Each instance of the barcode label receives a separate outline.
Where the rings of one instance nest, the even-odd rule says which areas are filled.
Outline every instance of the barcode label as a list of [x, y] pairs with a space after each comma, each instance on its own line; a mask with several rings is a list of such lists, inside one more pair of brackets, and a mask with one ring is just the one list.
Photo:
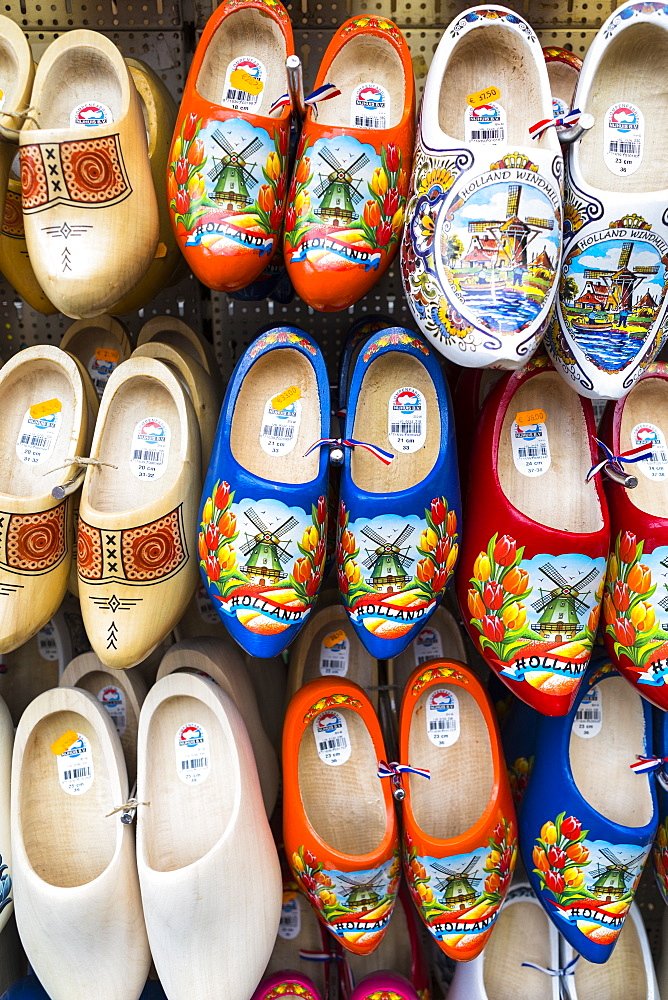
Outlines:
[[576, 717], [577, 721], [601, 721], [601, 715], [600, 710], [596, 708], [597, 709], [592, 709], [578, 710], [576, 713]]
[[551, 456], [547, 428], [544, 420], [534, 424], [526, 424], [521, 426], [514, 420], [511, 426], [511, 442], [514, 465], [521, 474], [528, 477], [535, 477], [543, 475], [551, 466]]
[[450, 717], [446, 716], [445, 718], [433, 719], [429, 721], [429, 727], [430, 731], [454, 731], [457, 727], [457, 721], [454, 716]]
[[391, 424], [390, 431], [395, 434], [410, 435], [414, 435], [418, 436], [422, 434], [422, 421], [408, 421], [406, 422], [396, 422]]
[[313, 731], [317, 753], [323, 763], [332, 766], [337, 766], [346, 762], [350, 758], [351, 747], [346, 719], [340, 712], [331, 709], [319, 713], [313, 721]]
[[634, 468], [639, 469], [643, 476], [653, 481], [663, 481], [668, 479], [668, 449], [663, 431], [656, 425], [646, 421], [637, 425], [632, 429], [630, 439], [632, 448], [650, 444], [653, 450], [648, 458], [638, 462]]
[[431, 691], [428, 697], [426, 707], [426, 720], [427, 736], [431, 743], [440, 748], [451, 747], [460, 737], [460, 717], [458, 697], [453, 690], [446, 688], [439, 688]]
[[321, 673], [334, 672], [338, 673], [340, 666], [340, 661], [337, 659], [321, 659]]
[[232, 101], [244, 103], [254, 103], [257, 99], [255, 96], [243, 91], [232, 88], [228, 88], [224, 100], [227, 101]]
[[368, 129], [387, 129], [390, 125], [390, 107], [391, 97], [389, 91], [380, 84], [373, 82], [367, 82], [356, 85], [351, 94], [350, 123], [353, 127]]
[[147, 462], [155, 464], [162, 464], [164, 460], [164, 452], [156, 450], [148, 450], [136, 449], [133, 453], [133, 460], [136, 461]]
[[264, 65], [254, 56], [246, 56], [242, 55], [235, 58], [228, 64], [225, 77], [220, 104], [226, 104], [236, 110], [251, 110], [255, 108], [262, 102], [266, 72]]
[[208, 757], [201, 757], [188, 760], [183, 760], [181, 763], [182, 770], [186, 770], [199, 769], [204, 767], [208, 767]]
[[273, 406], [273, 401], [281, 396], [281, 391], [266, 401], [264, 409], [259, 440], [262, 450], [269, 455], [286, 455], [292, 451], [296, 445], [300, 427], [302, 399], [298, 397], [282, 407], [277, 403], [277, 408]]
[[90, 776], [91, 772], [90, 766], [65, 770], [64, 769], [63, 775], [64, 779], [68, 781], [74, 780]]
[[390, 443], [397, 452], [412, 453], [417, 451], [423, 447], [426, 441], [427, 423], [427, 404], [423, 393], [419, 390], [412, 386], [402, 386], [391, 394], [388, 405], [388, 439]]
[[[618, 176], [627, 176], [635, 172], [641, 165], [643, 158], [643, 149], [645, 137], [643, 114], [639, 107], [626, 101], [611, 105], [606, 112], [603, 121], [603, 147], [604, 161], [609, 171]], [[633, 263], [629, 266], [633, 269]]]
[[201, 783], [208, 777], [210, 767], [208, 735], [204, 727], [196, 722], [190, 722], [178, 728], [175, 735], [175, 748], [177, 772], [181, 781], [189, 786]]
[[600, 732], [602, 724], [602, 703], [598, 687], [594, 687], [583, 698], [576, 712], [572, 728], [573, 733], [582, 738], [591, 738]]
[[278, 438], [279, 439], [288, 440], [293, 439], [295, 427], [289, 424], [283, 425], [272, 424], [274, 425], [265, 425], [263, 428], [263, 435], [266, 437]]
[[384, 129], [386, 128], [385, 117], [365, 117], [357, 115], [355, 117], [354, 124], [356, 127], [365, 128]]
[[348, 670], [349, 652], [349, 643], [344, 630], [338, 630], [324, 636], [321, 642], [320, 651], [319, 671], [322, 676], [345, 676]]
[[48, 447], [49, 443], [49, 436], [24, 434], [21, 438], [21, 444], [28, 445], [35, 448], [44, 449]]
[[474, 141], [495, 141], [503, 138], [503, 130], [499, 129], [480, 129], [478, 130], [474, 129], [471, 133], [471, 139]]
[[547, 450], [544, 444], [540, 444], [540, 446], [527, 446], [518, 448], [518, 458], [528, 458], [547, 457]]
[[609, 151], [612, 153], [617, 153], [637, 157], [641, 155], [641, 142], [613, 140], [609, 142]]
[[92, 751], [88, 739], [78, 732], [75, 741], [61, 754], [56, 755], [57, 772], [60, 786], [65, 793], [76, 796], [85, 793], [91, 788], [94, 778], [94, 771]]
[[171, 438], [171, 431], [165, 420], [159, 417], [146, 417], [139, 421], [134, 430], [130, 455], [130, 469], [137, 478], [157, 480], [165, 474], [169, 460], [169, 453]]
[[320, 751], [330, 750], [342, 748], [345, 748], [347, 744], [345, 737], [339, 736], [340, 737], [335, 737], [319, 742], [318, 746]]

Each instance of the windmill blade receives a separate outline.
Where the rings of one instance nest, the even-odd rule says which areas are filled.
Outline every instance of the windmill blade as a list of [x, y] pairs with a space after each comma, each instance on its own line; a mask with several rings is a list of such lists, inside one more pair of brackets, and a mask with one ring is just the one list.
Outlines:
[[619, 860], [613, 853], [609, 848], [604, 848], [599, 851], [607, 860], [611, 861], [613, 865], [620, 868], [624, 868], [624, 863]]
[[634, 267], [633, 274], [644, 275], [653, 275], [658, 273], [659, 269], [659, 265], [641, 265]]
[[325, 192], [329, 186], [330, 182], [326, 179], [323, 179], [319, 185], [315, 190], [316, 196], [321, 197]]
[[535, 611], [540, 612], [544, 610], [549, 604], [553, 599], [552, 594], [547, 595], [542, 597], [531, 605]]
[[213, 140], [228, 154], [233, 154], [235, 151], [233, 147], [226, 138], [221, 129], [216, 129], [212, 135]]
[[598, 574], [598, 570], [594, 568], [583, 578], [577, 583], [572, 585], [574, 589], [580, 591], [590, 583], [596, 578]]
[[415, 530], [414, 525], [409, 525], [405, 526], [400, 535], [396, 538], [392, 544], [396, 545], [400, 549], [402, 545], [413, 532]]
[[356, 205], [362, 200], [364, 196], [355, 188], [351, 186], [351, 198], [354, 204]]
[[525, 220], [527, 224], [538, 228], [551, 230], [554, 228], [555, 220], [553, 219], [548, 220], [539, 218], [529, 217]]
[[276, 550], [278, 559], [281, 564], [287, 563], [292, 557], [288, 550], [281, 546], [277, 546]]
[[361, 533], [374, 542], [379, 545], [384, 546], [388, 544], [387, 540], [381, 537], [374, 529], [369, 526], [364, 526], [361, 531]]
[[241, 550], [244, 555], [248, 555], [252, 551], [256, 544], [255, 539], [251, 539], [246, 542], [241, 546]]
[[298, 520], [292, 516], [281, 525], [277, 528], [272, 530], [272, 532], [276, 537], [281, 538], [286, 532], [290, 530], [298, 524]]
[[611, 270], [599, 269], [589, 269], [585, 268], [584, 273], [585, 279], [592, 278], [609, 278], [615, 273]]
[[219, 162], [217, 166], [214, 162], [214, 165], [211, 170], [208, 171], [208, 175], [211, 180], [215, 181], [221, 173], [223, 168], [222, 163]]
[[632, 241], [628, 241], [623, 243], [619, 259], [619, 263], [618, 265], [619, 269], [626, 269], [628, 265], [634, 245]]
[[262, 140], [258, 137], [254, 137], [251, 141], [244, 149], [242, 149], [238, 155], [243, 157], [251, 155], [259, 149], [262, 145]]
[[660, 602], [659, 600], [659, 604], [664, 610], [668, 611], [668, 595], [666, 595]]
[[603, 875], [608, 871], [599, 864], [595, 870], [591, 874], [594, 879], [595, 879]]
[[575, 606], [575, 610], [581, 614], [585, 614], [588, 610], [588, 606], [581, 598], [573, 597], [572, 599]]
[[369, 159], [366, 154], [362, 154], [354, 163], [345, 167], [345, 169], [348, 173], [352, 175], [365, 166], [369, 163]]
[[411, 557], [406, 554], [399, 554], [397, 557], [401, 564], [402, 568], [407, 568], [411, 563], [415, 561], [413, 557]]
[[521, 186], [517, 184], [511, 184], [508, 188], [508, 194], [506, 216], [507, 219], [517, 215], [521, 196]]
[[459, 877], [460, 873], [452, 870], [444, 866], [437, 863], [438, 862], [433, 862], [432, 867], [443, 874], [447, 875], [451, 878], [455, 877]]
[[468, 225], [468, 231], [471, 233], [477, 233], [484, 232], [489, 229], [497, 228], [504, 224], [502, 221], [494, 220], [483, 222], [470, 222]]
[[330, 151], [328, 147], [322, 147], [319, 153], [320, 157], [334, 170], [338, 172], [343, 170], [343, 167], [334, 154]]
[[470, 859], [468, 863], [461, 873], [461, 875], [468, 875], [468, 873], [471, 869], [479, 860], [479, 856], [475, 856]]
[[245, 515], [258, 530], [263, 533], [268, 533], [269, 529], [267, 527], [257, 514], [253, 508], [249, 508], [245, 511]]
[[630, 869], [644, 858], [644, 852], [634, 858], [624, 864], [627, 869]]
[[539, 567], [541, 573], [542, 573], [559, 586], [571, 586], [565, 578], [560, 573], [557, 569], [550, 564], [547, 563]]
[[376, 561], [376, 556], [371, 555], [364, 560], [362, 564], [366, 569], [371, 569], [374, 565]]
[[252, 167], [245, 166], [241, 168], [242, 175], [247, 186], [251, 184], [255, 183], [255, 177], [253, 173], [253, 167], [256, 165], [252, 165]]

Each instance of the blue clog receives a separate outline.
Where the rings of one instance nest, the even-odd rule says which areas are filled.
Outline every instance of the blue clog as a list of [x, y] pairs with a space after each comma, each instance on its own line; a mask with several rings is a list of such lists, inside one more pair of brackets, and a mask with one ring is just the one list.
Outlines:
[[[35, 974], [31, 973], [15, 982], [2, 996], [0, 1000], [49, 1000], [49, 996]], [[141, 995], [139, 1000], [166, 1000], [166, 996], [160, 982], [156, 980], [148, 980]]]
[[328, 449], [311, 447], [329, 434], [330, 393], [324, 359], [315, 341], [297, 327], [278, 327], [265, 332], [248, 347], [236, 366], [226, 392], [202, 498], [198, 544], [201, 572], [210, 598], [231, 635], [252, 656], [267, 658], [279, 655], [294, 638], [310, 614], [322, 580], [327, 526]]
[[641, 759], [652, 754], [652, 707], [618, 674], [606, 657], [599, 657], [591, 664], [568, 716], [540, 718], [533, 771], [520, 816], [520, 847], [532, 886], [551, 919], [568, 942], [589, 961], [602, 964], [610, 957], [632, 902], [657, 826], [658, 814], [654, 775], [637, 769]]
[[404, 328], [390, 327], [367, 340], [354, 363], [346, 405], [345, 456], [341, 479], [337, 552], [338, 581], [343, 601], [360, 638], [374, 658], [396, 657], [418, 635], [441, 600], [457, 559], [461, 516], [455, 440], [450, 395], [435, 355], [422, 339]]
[[338, 378], [338, 411], [345, 411], [350, 375], [358, 353], [365, 341], [381, 330], [392, 326], [391, 319], [380, 313], [369, 313], [358, 319], [349, 327], [340, 355]]
[[657, 791], [659, 818], [659, 823], [653, 846], [653, 860], [655, 879], [664, 902], [668, 907], [668, 713], [654, 707], [654, 719], [655, 753], [662, 766], [657, 773]]

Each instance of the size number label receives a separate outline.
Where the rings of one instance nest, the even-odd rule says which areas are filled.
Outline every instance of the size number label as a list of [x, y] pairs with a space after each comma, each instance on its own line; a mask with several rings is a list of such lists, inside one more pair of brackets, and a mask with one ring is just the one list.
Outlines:
[[594, 686], [583, 698], [576, 712], [572, 728], [574, 734], [582, 738], [590, 738], [595, 736], [600, 732], [602, 725], [602, 702], [598, 688]]
[[342, 714], [332, 710], [328, 710], [319, 714], [313, 722], [313, 731], [318, 754], [323, 763], [333, 766], [338, 766], [344, 763], [351, 757], [351, 747], [346, 720]]
[[456, 694], [448, 688], [440, 688], [430, 692], [427, 702], [426, 719], [427, 734], [430, 741], [435, 745], [442, 748], [451, 746], [458, 740], [460, 733], [459, 704]]
[[130, 468], [135, 478], [156, 480], [161, 478], [166, 471], [168, 465], [171, 434], [168, 424], [160, 418], [148, 416], [137, 423], [134, 429], [131, 445], [130, 458]]
[[425, 626], [412, 643], [415, 666], [419, 666], [426, 661], [430, 659], [443, 657], [443, 650], [441, 637], [439, 632], [430, 626]]
[[427, 432], [427, 409], [425, 397], [418, 389], [408, 386], [403, 386], [392, 393], [388, 402], [388, 439], [396, 451], [400, 453], [411, 453], [415, 452], [424, 446]]
[[227, 68], [221, 103], [234, 110], [247, 111], [252, 111], [257, 109], [261, 103], [267, 74], [264, 64], [254, 56], [239, 56], [230, 62]]
[[266, 401], [264, 409], [260, 434], [260, 444], [264, 452], [269, 455], [281, 456], [289, 454], [295, 448], [300, 425], [302, 404], [301, 399], [295, 399], [291, 402], [278, 408], [274, 404], [275, 397]]
[[82, 795], [90, 789], [94, 780], [94, 771], [92, 751], [88, 739], [80, 733], [76, 733], [76, 738], [62, 754], [56, 756], [58, 779], [61, 787], [68, 795]]
[[635, 172], [642, 163], [645, 127], [643, 114], [635, 104], [621, 102], [611, 106], [605, 114], [603, 134], [604, 148], [604, 160], [609, 170], [615, 175], [626, 176]]
[[651, 442], [652, 452], [650, 456], [634, 464], [633, 469], [638, 470], [646, 477], [651, 480], [660, 481], [668, 478], [668, 450], [666, 446], [665, 438], [659, 427], [649, 422], [645, 422], [635, 426], [631, 433], [631, 445], [632, 449]]
[[542, 422], [520, 426], [516, 419], [511, 426], [511, 442], [513, 458], [516, 469], [523, 475], [529, 477], [537, 477], [542, 475], [550, 468], [551, 458], [546, 424]]
[[179, 728], [175, 736], [175, 750], [177, 774], [182, 782], [187, 785], [194, 785], [202, 783], [208, 776], [210, 768], [210, 753], [208, 736], [205, 729], [197, 723], [189, 723]]
[[40, 407], [44, 404], [38, 404], [27, 409], [24, 414], [16, 444], [16, 456], [25, 464], [35, 465], [44, 463], [50, 457], [56, 446], [62, 418], [62, 413], [59, 403], [57, 411], [42, 413]]
[[358, 85], [353, 91], [351, 97], [351, 125], [356, 128], [371, 129], [387, 129], [390, 125], [390, 93], [386, 88], [379, 84], [368, 82]]
[[334, 675], [339, 676], [345, 676], [348, 670], [349, 652], [350, 646], [345, 632], [340, 629], [324, 637], [321, 644], [319, 669], [321, 675], [326, 676]]

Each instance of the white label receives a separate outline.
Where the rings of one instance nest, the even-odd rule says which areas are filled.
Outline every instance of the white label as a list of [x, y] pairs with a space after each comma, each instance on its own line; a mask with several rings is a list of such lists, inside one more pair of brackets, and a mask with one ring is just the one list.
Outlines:
[[253, 56], [240, 56], [231, 61], [227, 68], [223, 90], [221, 104], [234, 110], [247, 111], [256, 110], [262, 102], [264, 87], [267, 75], [266, 68], [260, 60]]
[[419, 666], [428, 659], [443, 658], [442, 640], [439, 632], [430, 626], [426, 626], [412, 642], [413, 653], [414, 653], [415, 666]]
[[269, 455], [286, 455], [294, 449], [298, 435], [301, 417], [301, 400], [297, 399], [280, 410], [273, 407], [273, 396], [265, 403], [260, 436], [260, 444], [264, 452]]
[[405, 386], [396, 390], [391, 396], [388, 403], [388, 439], [397, 452], [412, 453], [423, 447], [426, 439], [427, 427], [427, 409], [425, 397], [421, 392], [413, 387]]
[[[563, 117], [569, 113], [569, 109], [565, 102], [561, 98], [553, 97], [552, 100], [553, 118], [558, 118]], [[563, 125], [558, 127], [563, 128]]]
[[343, 764], [351, 757], [351, 747], [346, 720], [341, 713], [332, 710], [328, 710], [319, 714], [313, 722], [313, 729], [318, 755], [325, 764], [336, 766]]
[[368, 82], [358, 85], [353, 91], [351, 97], [351, 126], [358, 128], [377, 129], [388, 129], [390, 124], [390, 95], [387, 89], [379, 84]]
[[200, 583], [196, 592], [196, 604], [198, 612], [202, 621], [208, 624], [215, 624], [221, 621], [203, 583]]
[[573, 733], [582, 738], [590, 738], [595, 736], [600, 732], [602, 724], [602, 701], [597, 687], [594, 687], [584, 696], [576, 712], [572, 728]]
[[16, 453], [19, 459], [25, 464], [42, 464], [51, 456], [56, 444], [61, 423], [62, 415], [61, 411], [36, 418], [31, 417], [29, 407], [24, 415], [16, 444]]
[[341, 676], [346, 676], [348, 669], [350, 643], [342, 629], [338, 631], [325, 636], [321, 644], [319, 669], [321, 675], [326, 676], [334, 675]]
[[130, 453], [130, 468], [135, 478], [156, 480], [162, 477], [167, 469], [171, 436], [171, 432], [167, 423], [163, 419], [148, 416], [139, 421], [134, 428]]
[[497, 102], [475, 107], [467, 106], [465, 112], [465, 142], [482, 143], [489, 145], [496, 145], [505, 142], [506, 122], [506, 114], [504, 108]]
[[119, 737], [123, 735], [126, 729], [126, 706], [124, 693], [121, 689], [114, 685], [108, 685], [100, 690], [97, 696], [98, 700], [103, 706], [112, 720], [114, 724]]
[[635, 172], [642, 163], [644, 136], [644, 117], [639, 108], [633, 104], [623, 102], [612, 105], [605, 114], [604, 127], [604, 159], [607, 167], [615, 175], [626, 176]]
[[208, 737], [204, 728], [195, 723], [189, 723], [179, 728], [175, 736], [176, 766], [180, 780], [187, 785], [195, 785], [203, 782], [208, 776], [210, 768], [210, 755]]
[[72, 109], [70, 116], [70, 127], [82, 126], [85, 127], [96, 127], [111, 124], [114, 120], [113, 115], [109, 107], [95, 99], [81, 103]]
[[94, 778], [93, 758], [89, 741], [81, 734], [77, 733], [77, 740], [62, 754], [56, 757], [59, 783], [66, 794], [75, 795], [83, 794], [91, 788]]
[[522, 474], [528, 477], [537, 477], [542, 475], [550, 468], [551, 458], [546, 424], [541, 422], [520, 427], [514, 420], [511, 429], [511, 439], [513, 459], [516, 469]]
[[37, 634], [39, 656], [48, 661], [56, 661], [59, 657], [59, 653], [55, 628], [52, 621], [49, 621]]
[[299, 899], [296, 893], [293, 898], [283, 903], [279, 925], [278, 932], [279, 937], [286, 940], [293, 940], [298, 937], [301, 929], [301, 915]]
[[101, 399], [108, 380], [118, 363], [108, 360], [100, 359], [94, 354], [90, 360], [87, 367], [88, 372], [92, 380], [98, 396]]
[[427, 702], [426, 720], [427, 734], [430, 741], [438, 747], [442, 748], [451, 746], [458, 741], [460, 733], [459, 705], [457, 696], [450, 690], [446, 688], [440, 688], [430, 692]]
[[664, 437], [660, 429], [649, 421], [635, 426], [631, 433], [631, 447], [634, 448], [651, 442], [653, 450], [649, 458], [643, 459], [629, 467], [629, 471], [640, 470], [649, 480], [665, 480], [668, 476], [668, 451]]

